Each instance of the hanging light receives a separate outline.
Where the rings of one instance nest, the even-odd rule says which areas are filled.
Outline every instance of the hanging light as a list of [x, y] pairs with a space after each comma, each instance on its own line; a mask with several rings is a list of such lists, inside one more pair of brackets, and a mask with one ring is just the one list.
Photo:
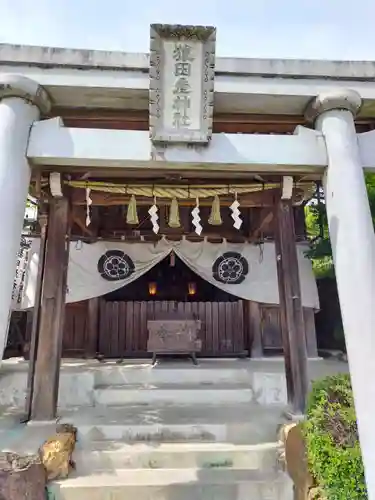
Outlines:
[[188, 295], [192, 296], [196, 294], [197, 290], [197, 287], [195, 282], [189, 282], [188, 285]]
[[155, 282], [150, 282], [148, 285], [149, 295], [154, 296], [157, 294], [157, 283]]

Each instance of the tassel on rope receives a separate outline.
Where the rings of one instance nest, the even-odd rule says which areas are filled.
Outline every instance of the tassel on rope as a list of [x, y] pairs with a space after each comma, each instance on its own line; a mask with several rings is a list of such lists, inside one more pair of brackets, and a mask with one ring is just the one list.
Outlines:
[[220, 201], [218, 196], [217, 194], [214, 198], [212, 205], [211, 212], [208, 222], [210, 225], [214, 225], [217, 226], [222, 224], [222, 220], [220, 210]]
[[203, 228], [201, 224], [200, 223], [201, 220], [200, 215], [199, 203], [199, 199], [197, 196], [196, 201], [196, 205], [194, 209], [192, 210], [191, 215], [193, 216], [192, 223], [195, 228], [195, 232], [200, 236], [202, 232]]
[[152, 228], [154, 233], [157, 234], [158, 234], [160, 228], [158, 222], [159, 219], [158, 214], [158, 208], [156, 204], [156, 198], [154, 195], [154, 203], [151, 207], [148, 212], [149, 213], [151, 222], [152, 222], [153, 228]]
[[243, 222], [241, 218], [241, 213], [239, 209], [240, 204], [237, 199], [237, 192], [235, 192], [235, 200], [229, 207], [232, 212], [231, 216], [234, 221], [234, 222], [233, 226], [238, 230], [240, 229]]
[[90, 208], [92, 204], [92, 200], [90, 196], [91, 190], [88, 186], [86, 189], [86, 227], [88, 227], [90, 225], [91, 221], [91, 212]]
[[138, 216], [137, 211], [136, 199], [134, 195], [132, 195], [128, 204], [126, 220], [127, 224], [132, 225], [137, 225], [139, 224], [139, 220]]
[[170, 207], [169, 221], [168, 225], [172, 228], [178, 228], [181, 226], [179, 214], [179, 209], [178, 202], [176, 197], [173, 197]]

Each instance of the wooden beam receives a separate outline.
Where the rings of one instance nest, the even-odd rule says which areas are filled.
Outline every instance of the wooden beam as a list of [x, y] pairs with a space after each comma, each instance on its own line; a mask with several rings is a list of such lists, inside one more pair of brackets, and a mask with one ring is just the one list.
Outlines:
[[[147, 110], [117, 110], [99, 109], [54, 107], [51, 114], [51, 117], [61, 116], [66, 127], [83, 127], [92, 128], [132, 130], [148, 130], [149, 126], [149, 114]], [[258, 114], [244, 113], [214, 113], [213, 118], [213, 129], [215, 133], [289, 133], [293, 133], [294, 129], [299, 125], [307, 125], [304, 116], [297, 115]], [[356, 122], [357, 132], [368, 131], [375, 121], [371, 118], [357, 118]]]
[[44, 277], [42, 289], [38, 344], [35, 367], [33, 395], [31, 405], [31, 416], [33, 420], [45, 421], [52, 420], [56, 418], [63, 329], [69, 245], [68, 227], [69, 215], [69, 201], [65, 198], [55, 198], [50, 201], [49, 211], [48, 234], [46, 247]]
[[[130, 130], [149, 130], [149, 114], [147, 110], [101, 110], [54, 108], [52, 116], [58, 116], [62, 117], [66, 127], [111, 129]], [[252, 133], [293, 133], [296, 126], [305, 124], [304, 116], [262, 115], [234, 113], [215, 113], [213, 117], [213, 128], [215, 133], [227, 133], [231, 132]]]
[[304, 321], [299, 278], [297, 251], [295, 241], [294, 221], [292, 204], [291, 200], [278, 200], [275, 209], [276, 220], [275, 237], [275, 244], [280, 301], [280, 321], [285, 361], [286, 376], [288, 395], [288, 399], [292, 412], [296, 414], [304, 414], [308, 386], [307, 373], [307, 359]]
[[[160, 234], [156, 235], [150, 230], [139, 235], [131, 234], [131, 231], [127, 232], [120, 232], [116, 231], [112, 233], [105, 233], [98, 237], [79, 235], [75, 234], [70, 236], [70, 241], [81, 241], [89, 243], [98, 241], [111, 242], [117, 242], [121, 241], [137, 243], [148, 242], [158, 242], [164, 235]], [[255, 241], [240, 235], [237, 237], [232, 233], [210, 233], [203, 236], [199, 236], [194, 233], [183, 233], [178, 234], [166, 234], [167, 239], [174, 241], [181, 241], [183, 234], [187, 240], [193, 242], [200, 242], [205, 240], [212, 243], [221, 243], [225, 237], [228, 242], [237, 243], [243, 243], [247, 241], [255, 243], [257, 242]], [[40, 233], [34, 233], [28, 236], [35, 238], [40, 238]]]
[[178, 233], [175, 231], [166, 232], [155, 235], [152, 230], [139, 231], [140, 234], [133, 235], [131, 231], [115, 231], [112, 233], [102, 233], [101, 238], [93, 238], [79, 237], [84, 241], [94, 241], [98, 240], [109, 241], [146, 242], [157, 242], [164, 236], [171, 241], [180, 241], [184, 235], [185, 239], [192, 242], [200, 242], [205, 240], [212, 243], [221, 243], [225, 239], [229, 242], [238, 243], [242, 243], [249, 240], [240, 234], [236, 235], [235, 233], [227, 231], [217, 232], [211, 232], [200, 236], [195, 233]]

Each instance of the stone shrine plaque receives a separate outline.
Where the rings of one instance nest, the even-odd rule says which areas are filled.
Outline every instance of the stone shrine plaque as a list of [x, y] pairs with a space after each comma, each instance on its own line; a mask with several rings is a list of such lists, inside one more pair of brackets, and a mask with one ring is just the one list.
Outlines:
[[212, 135], [212, 123], [214, 88], [216, 29], [212, 27], [152, 24], [151, 28], [150, 57], [150, 103], [149, 108], [150, 136], [153, 142], [174, 143], [207, 143]]
[[181, 354], [195, 353], [201, 351], [201, 340], [198, 339], [198, 333], [201, 327], [201, 321], [197, 320], [163, 319], [164, 320], [149, 320], [147, 323], [149, 334], [147, 349], [150, 352], [157, 354]]

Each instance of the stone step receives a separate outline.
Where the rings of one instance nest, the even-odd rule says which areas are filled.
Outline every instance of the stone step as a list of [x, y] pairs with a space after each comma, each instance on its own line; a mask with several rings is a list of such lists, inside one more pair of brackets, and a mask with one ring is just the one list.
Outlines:
[[24, 415], [17, 409], [13, 407], [9, 406], [0, 406], [0, 431], [5, 431], [13, 429], [20, 425], [21, 420]]
[[97, 387], [94, 391], [94, 398], [95, 404], [110, 406], [117, 406], [131, 404], [156, 404], [165, 403], [183, 405], [181, 404], [189, 405], [193, 404], [197, 405], [243, 403], [251, 403], [256, 396], [248, 384], [227, 384], [224, 386], [215, 384], [131, 384], [120, 386], [105, 386]]
[[[227, 360], [223, 359], [217, 360], [199, 359], [199, 366], [195, 366], [189, 361], [182, 360], [174, 361], [162, 361], [153, 367], [150, 360], [127, 360], [118, 365], [115, 360], [109, 360], [102, 363], [91, 360], [63, 360], [61, 368], [58, 405], [62, 409], [71, 408], [75, 406], [93, 406], [95, 402], [94, 397], [94, 387], [142, 384], [156, 385], [163, 384], [175, 385], [192, 384], [199, 385], [208, 383], [212, 385], [224, 388], [229, 384], [244, 384], [253, 390], [256, 401], [262, 404], [272, 404], [276, 401], [283, 404], [287, 403], [285, 372], [283, 360]], [[0, 387], [0, 412], [2, 407], [16, 407], [21, 413], [24, 409], [27, 381], [27, 363], [9, 365], [8, 360], [1, 366]], [[320, 364], [316, 362], [314, 366], [313, 374], [321, 376]]]
[[135, 469], [133, 470], [116, 470], [111, 473], [101, 474], [97, 473], [85, 476], [81, 476], [54, 483], [49, 488], [56, 500], [83, 500], [87, 498], [91, 500], [121, 500], [125, 498], [141, 500], [157, 499], [162, 500], [189, 500], [193, 499], [222, 500], [292, 500], [292, 489], [289, 480], [284, 473], [263, 474], [256, 471], [209, 469]]
[[77, 408], [73, 410], [66, 410], [60, 413], [61, 421], [74, 424], [78, 429], [78, 445], [91, 441], [110, 440], [118, 440], [131, 443], [138, 442], [184, 442], [188, 441], [203, 442], [224, 442], [236, 444], [256, 444], [277, 441], [277, 427], [284, 421], [283, 414], [285, 407], [281, 406], [269, 407], [253, 404], [227, 404], [225, 405], [191, 406], [171, 405], [139, 405], [119, 407], [109, 407]]
[[105, 364], [98, 369], [92, 371], [96, 388], [108, 387], [133, 388], [149, 386], [155, 387], [164, 386], [177, 389], [181, 388], [198, 387], [204, 385], [223, 389], [229, 389], [234, 387], [252, 389], [257, 401], [262, 404], [287, 403], [285, 371], [279, 369], [279, 364], [270, 362], [264, 365], [252, 360], [223, 360], [219, 363], [203, 359], [201, 365], [195, 366], [188, 362], [163, 362], [153, 367], [148, 362], [120, 365], [111, 363]]
[[149, 383], [160, 384], [166, 383], [173, 384], [181, 384], [185, 383], [189, 384], [210, 383], [250, 383], [250, 377], [247, 363], [239, 361], [235, 362], [233, 361], [226, 363], [229, 365], [227, 369], [225, 361], [220, 365], [216, 366], [206, 360], [197, 366], [195, 366], [189, 361], [182, 360], [177, 363], [168, 362], [153, 366], [148, 363], [132, 365], [127, 364], [123, 365], [104, 364], [101, 369], [94, 372], [95, 380], [95, 385], [110, 385], [145, 384]]
[[235, 445], [228, 443], [143, 443], [130, 444], [118, 441], [93, 441], [90, 445], [76, 449], [74, 458], [76, 463], [78, 473], [86, 474], [93, 470], [98, 471], [112, 471], [116, 469], [162, 469], [175, 468], [212, 469], [216, 468], [227, 469], [233, 469], [258, 470], [264, 472], [271, 472], [277, 470], [278, 464], [278, 443], [267, 443], [255, 445]]

